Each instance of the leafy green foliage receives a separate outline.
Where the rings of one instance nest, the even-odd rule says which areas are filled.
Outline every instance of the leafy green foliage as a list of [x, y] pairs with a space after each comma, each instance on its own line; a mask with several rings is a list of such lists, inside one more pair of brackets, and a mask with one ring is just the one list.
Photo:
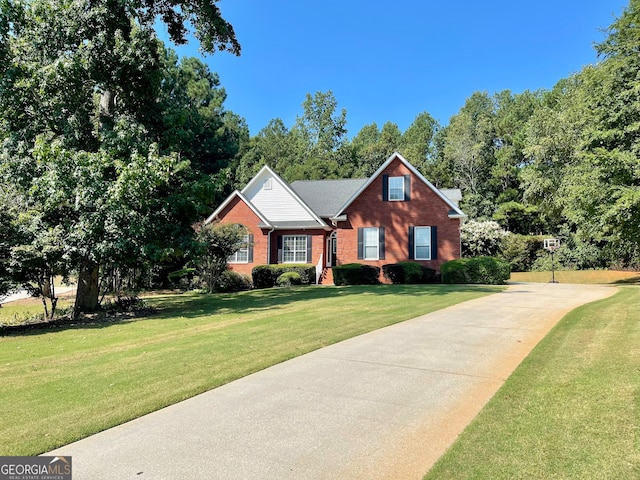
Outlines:
[[544, 253], [543, 246], [543, 236], [533, 236], [517, 234], [510, 234], [504, 238], [499, 256], [510, 263], [511, 271], [516, 272], [521, 272], [530, 271], [540, 254]]
[[335, 286], [350, 285], [374, 285], [379, 283], [380, 268], [376, 266], [367, 265], [356, 263], [352, 263], [339, 266], [333, 267], [332, 272]]
[[278, 277], [276, 281], [276, 285], [280, 287], [289, 287], [297, 285], [301, 285], [302, 283], [300, 275], [296, 272], [285, 272]]
[[522, 203], [514, 201], [510, 201], [500, 204], [493, 215], [493, 220], [497, 221], [502, 228], [512, 233], [525, 235], [532, 234], [539, 234], [543, 233], [544, 229], [540, 216], [539, 208], [533, 205], [526, 205]]
[[416, 262], [398, 262], [400, 263], [383, 265], [382, 270], [384, 276], [394, 284], [421, 284], [434, 283], [436, 280], [436, 271], [420, 264]]
[[227, 223], [210, 223], [200, 228], [197, 234], [197, 238], [199, 245], [197, 260], [197, 271], [204, 288], [210, 293], [216, 291], [221, 281], [223, 281], [223, 275], [228, 267], [228, 258], [232, 255], [244, 245], [247, 234], [246, 228], [240, 225]]
[[301, 283], [307, 285], [315, 283], [316, 270], [314, 265], [308, 264], [279, 264], [277, 265], [258, 265], [252, 269], [252, 278], [255, 288], [270, 288], [276, 286], [278, 278], [285, 273], [291, 272], [300, 275]]
[[216, 291], [225, 293], [245, 291], [252, 289], [252, 283], [250, 278], [246, 275], [230, 270], [226, 270], [221, 274], [216, 283]]
[[442, 282], [446, 284], [476, 284], [499, 285], [505, 284], [510, 277], [510, 267], [508, 263], [495, 257], [481, 256], [482, 257], [467, 258], [454, 260], [444, 263], [441, 267]]
[[[61, 268], [78, 273], [76, 310], [91, 310], [97, 308], [99, 269], [148, 270], [156, 264], [183, 257], [193, 242], [192, 222], [204, 215], [205, 198], [214, 198], [214, 181], [204, 175], [226, 166], [237, 151], [244, 131], [242, 120], [221, 109], [224, 95], [217, 78], [200, 62], [191, 58], [178, 63], [175, 55], [165, 50], [152, 28], [158, 19], [166, 24], [172, 41], [183, 44], [187, 37], [183, 22], [190, 22], [203, 50], [212, 53], [217, 48], [239, 54], [239, 46], [231, 26], [222, 18], [215, 1], [183, 0], [169, 4], [149, 1], [93, 2], [89, 4], [48, 0], [28, 0], [24, 2], [3, 2], [0, 14], [0, 136], [0, 183], [12, 189], [22, 202], [21, 226], [22, 237], [13, 242], [32, 267], [39, 252], [48, 256], [40, 260], [51, 272]], [[52, 245], [50, 239], [54, 233], [59, 267], [52, 264], [52, 249], [37, 249], [42, 245]], [[42, 274], [31, 268], [32, 283], [39, 284]]]

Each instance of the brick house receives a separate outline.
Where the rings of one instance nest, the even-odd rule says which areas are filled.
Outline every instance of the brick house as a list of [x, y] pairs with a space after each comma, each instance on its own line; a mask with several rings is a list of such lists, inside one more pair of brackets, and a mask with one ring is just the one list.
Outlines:
[[235, 271], [251, 275], [252, 267], [262, 264], [289, 263], [307, 263], [317, 265], [317, 272], [324, 283], [332, 283], [331, 267], [356, 262], [381, 267], [385, 264], [412, 260], [439, 271], [441, 263], [460, 257], [460, 225], [465, 216], [457, 204], [461, 198], [459, 190], [438, 190], [404, 158], [394, 152], [369, 179], [298, 181], [288, 184], [266, 165], [241, 191], [236, 190], [206, 219], [206, 223], [216, 221], [242, 224], [248, 229], [247, 245], [230, 258], [230, 267]]

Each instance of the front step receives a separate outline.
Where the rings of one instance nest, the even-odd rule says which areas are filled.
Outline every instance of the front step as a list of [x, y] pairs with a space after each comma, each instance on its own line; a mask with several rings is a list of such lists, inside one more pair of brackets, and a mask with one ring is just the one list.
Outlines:
[[325, 267], [320, 278], [320, 284], [325, 285], [331, 285], [334, 283], [333, 279], [332, 270], [331, 268], [327, 268]]

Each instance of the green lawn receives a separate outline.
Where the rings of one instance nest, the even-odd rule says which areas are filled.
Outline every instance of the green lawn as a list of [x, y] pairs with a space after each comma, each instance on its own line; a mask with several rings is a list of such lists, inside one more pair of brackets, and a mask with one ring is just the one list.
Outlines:
[[[561, 283], [584, 284], [640, 284], [640, 272], [619, 271], [609, 270], [582, 270], [578, 271], [555, 271], [555, 279]], [[510, 282], [525, 282], [544, 283], [549, 282], [552, 278], [552, 272], [512, 272]]]
[[427, 286], [380, 285], [363, 287], [308, 287], [261, 290], [225, 295], [170, 295], [147, 299], [148, 303], [160, 309], [157, 315], [125, 322], [106, 322], [29, 331], [23, 334], [0, 337], [0, 455], [28, 455], [41, 453], [163, 407], [290, 358], [353, 336], [474, 298], [499, 291], [501, 287], [431, 285]]
[[568, 314], [531, 353], [453, 445], [424, 479], [574, 479], [589, 480], [614, 479], [619, 480], [640, 478], [640, 288], [626, 285], [613, 297], [581, 307]]

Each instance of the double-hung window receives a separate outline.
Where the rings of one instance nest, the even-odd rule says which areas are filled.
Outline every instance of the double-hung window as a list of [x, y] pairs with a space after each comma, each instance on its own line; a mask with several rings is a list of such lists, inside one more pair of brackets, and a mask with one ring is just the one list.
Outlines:
[[417, 260], [431, 260], [431, 227], [427, 226], [425, 227], [415, 227], [414, 232], [414, 258]]
[[282, 238], [283, 255], [281, 260], [285, 263], [307, 263], [307, 241], [308, 237], [305, 235], [285, 235]]
[[381, 260], [385, 259], [385, 242], [384, 237], [385, 231], [385, 227], [362, 227], [358, 229], [358, 259], [369, 260]]
[[388, 192], [390, 201], [405, 201], [405, 179], [401, 176], [396, 177], [388, 177]]
[[379, 233], [378, 228], [374, 227], [369, 228], [363, 228], [363, 244], [364, 260], [379, 260]]
[[437, 226], [410, 226], [408, 234], [409, 238], [409, 260], [433, 260], [437, 259]]
[[407, 174], [402, 176], [390, 176], [385, 173], [382, 177], [382, 200], [385, 202], [392, 201], [397, 202], [410, 201], [411, 181], [411, 175]]
[[244, 235], [243, 239], [243, 243], [240, 249], [239, 249], [233, 254], [229, 257], [228, 262], [231, 263], [249, 263], [249, 254], [250, 242], [249, 235]]

